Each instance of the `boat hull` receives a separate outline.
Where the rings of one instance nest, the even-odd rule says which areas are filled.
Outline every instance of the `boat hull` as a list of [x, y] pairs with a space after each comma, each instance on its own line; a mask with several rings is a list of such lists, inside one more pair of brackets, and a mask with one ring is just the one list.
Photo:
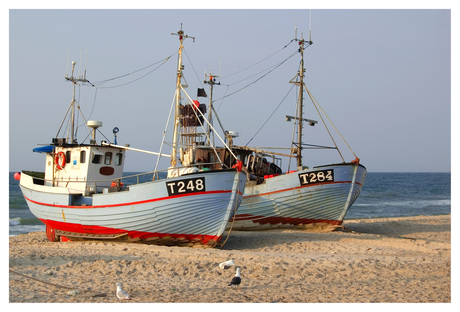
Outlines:
[[363, 165], [348, 164], [328, 165], [281, 175], [266, 179], [262, 184], [254, 184], [248, 183], [245, 188], [242, 203], [238, 210], [233, 223], [229, 225], [234, 230], [260, 230], [274, 228], [291, 228], [296, 227], [314, 229], [331, 230], [341, 225], [348, 210], [359, 195], [367, 172]]
[[242, 199], [246, 175], [235, 170], [201, 172], [168, 179], [157, 180], [128, 186], [126, 190], [115, 192], [105, 192], [88, 196], [80, 194], [70, 194], [71, 190], [61, 187], [53, 187], [34, 184], [32, 177], [22, 174], [20, 186], [31, 212], [47, 226], [48, 239], [53, 240], [52, 235], [62, 236], [70, 240], [91, 239], [107, 239], [156, 244], [186, 246], [197, 245], [213, 247], [221, 240], [228, 222], [232, 218]]

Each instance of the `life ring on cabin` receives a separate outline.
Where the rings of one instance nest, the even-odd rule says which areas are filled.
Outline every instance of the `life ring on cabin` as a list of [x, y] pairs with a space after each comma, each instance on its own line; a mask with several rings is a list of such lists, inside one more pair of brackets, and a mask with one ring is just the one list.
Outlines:
[[112, 187], [121, 187], [121, 189], [124, 185], [122, 182], [112, 181], [111, 186]]
[[[65, 154], [61, 151], [57, 153], [55, 157], [56, 168], [59, 170], [63, 169], [64, 168], [66, 163]], [[61, 157], [62, 161], [60, 163], [59, 160]]]

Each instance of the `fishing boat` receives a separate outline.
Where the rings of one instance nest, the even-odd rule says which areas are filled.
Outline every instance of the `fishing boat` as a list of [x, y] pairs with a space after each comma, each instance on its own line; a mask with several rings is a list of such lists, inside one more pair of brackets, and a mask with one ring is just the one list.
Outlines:
[[[155, 155], [171, 158], [170, 167], [165, 169], [163, 177], [157, 171], [146, 173], [152, 177], [143, 182], [139, 182], [142, 178], [142, 174], [134, 176], [123, 176], [126, 152], [142, 150], [116, 144], [116, 133], [120, 130], [114, 127], [115, 143], [110, 143], [105, 141], [97, 142], [96, 133], [102, 125], [102, 121], [90, 120], [86, 122], [91, 138], [89, 144], [79, 144], [75, 131], [75, 108], [80, 108], [75, 99], [75, 85], [89, 82], [85, 76], [74, 77], [75, 62], [72, 62], [72, 74], [65, 79], [73, 84], [73, 99], [64, 119], [70, 114], [69, 130], [66, 137], [54, 137], [51, 144], [34, 149], [34, 152], [45, 153], [45, 172], [21, 171], [16, 176], [25, 199], [32, 213], [46, 225], [46, 234], [49, 241], [98, 240], [114, 240], [162, 245], [193, 246], [213, 247], [219, 245], [228, 222], [232, 219], [241, 201], [247, 176], [242, 170], [241, 164], [221, 170], [202, 170], [185, 162], [184, 157], [192, 152], [180, 142], [187, 139], [189, 146], [194, 146], [197, 129], [196, 120], [200, 117], [198, 107], [187, 103], [192, 101], [183, 88], [183, 72], [182, 57], [183, 41], [187, 38], [195, 38], [185, 35], [182, 26], [179, 32], [171, 34], [179, 36], [180, 44], [178, 55], [177, 80], [174, 107], [174, 130], [171, 155], [160, 153], [144, 151]], [[186, 120], [180, 109], [185, 106], [189, 107], [196, 118], [188, 115]], [[186, 96], [186, 103], [181, 103], [183, 92]], [[138, 181], [128, 185], [128, 179]]]
[[[307, 46], [312, 44], [312, 40], [296, 39], [299, 45], [298, 51], [301, 57], [300, 68], [297, 75], [289, 82], [298, 86], [299, 91], [295, 116], [286, 115], [286, 121], [295, 120], [294, 134], [297, 133], [297, 140], [291, 143], [288, 154], [280, 153], [269, 148], [262, 148], [233, 145], [233, 139], [239, 136], [237, 132], [225, 130], [226, 138], [232, 150], [243, 163], [250, 176], [246, 183], [243, 197], [243, 201], [229, 227], [234, 230], [259, 230], [277, 228], [299, 228], [321, 230], [332, 230], [342, 225], [346, 214], [359, 195], [365, 179], [367, 171], [353, 151], [354, 159], [347, 162], [343, 157], [333, 137], [331, 139], [335, 146], [320, 146], [302, 143], [304, 124], [315, 125], [319, 122], [311, 119], [303, 118], [303, 99], [305, 90], [319, 114], [321, 108], [305, 85], [303, 80], [305, 75], [304, 60], [304, 51]], [[342, 161], [330, 164], [323, 164], [310, 168], [303, 164], [303, 155], [302, 150], [307, 148], [319, 148], [336, 149]], [[224, 148], [217, 149], [217, 155], [215, 150], [205, 146], [199, 146], [195, 152], [198, 160], [197, 165], [201, 167], [199, 162], [205, 163], [211, 161], [216, 157], [223, 159], [227, 167], [234, 165], [235, 161], [230, 155], [229, 151]], [[297, 162], [297, 169], [282, 173], [280, 156], [284, 156], [290, 159], [295, 158]], [[210, 85], [210, 113], [215, 112], [212, 105], [212, 89], [216, 82], [216, 77], [210, 74], [204, 81]], [[205, 166], [213, 170], [223, 168], [220, 164]], [[320, 117], [329, 133], [328, 127], [324, 120], [324, 110]], [[268, 135], [273, 135], [273, 133], [264, 132]]]

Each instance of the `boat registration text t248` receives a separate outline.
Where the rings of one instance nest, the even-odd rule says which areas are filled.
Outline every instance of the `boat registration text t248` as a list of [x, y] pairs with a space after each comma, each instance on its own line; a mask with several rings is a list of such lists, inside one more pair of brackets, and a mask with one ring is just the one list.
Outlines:
[[300, 184], [302, 185], [306, 185], [318, 183], [329, 182], [333, 182], [334, 180], [334, 171], [333, 169], [331, 170], [323, 170], [312, 172], [304, 173], [299, 175]]
[[199, 178], [185, 179], [166, 183], [167, 189], [169, 196], [184, 194], [199, 192], [203, 192], [206, 191], [205, 184], [205, 178], [203, 177]]

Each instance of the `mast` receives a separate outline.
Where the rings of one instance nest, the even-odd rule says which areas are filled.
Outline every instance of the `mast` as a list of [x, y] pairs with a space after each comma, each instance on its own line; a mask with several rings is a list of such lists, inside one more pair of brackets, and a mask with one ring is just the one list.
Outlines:
[[171, 33], [171, 35], [175, 35], [179, 36], [180, 44], [178, 55], [178, 64], [176, 85], [176, 89], [175, 112], [174, 124], [173, 141], [173, 146], [171, 160], [171, 167], [175, 167], [177, 162], [177, 158], [178, 142], [180, 122], [179, 116], [181, 93], [181, 86], [182, 88], [181, 80], [183, 76], [181, 71], [185, 68], [182, 64], [182, 60], [183, 40], [189, 38], [195, 39], [194, 37], [190, 37], [187, 35], [184, 36], [184, 32], [182, 29], [182, 22], [181, 25], [181, 29], [176, 33]]
[[73, 93], [71, 105], [71, 124], [70, 122], [71, 130], [71, 144], [72, 144], [76, 143], [75, 132], [75, 108], [76, 104], [75, 93], [75, 87], [78, 82], [88, 82], [85, 77], [76, 78], [73, 76], [76, 63], [74, 60], [72, 63], [72, 71], [71, 76], [70, 78], [66, 76], [65, 79], [72, 82], [73, 86]]
[[[303, 125], [303, 121], [306, 121], [310, 123], [310, 125], [314, 125], [317, 122], [315, 121], [303, 118], [303, 100], [304, 84], [303, 80], [305, 75], [304, 60], [304, 54], [305, 44], [311, 45], [313, 43], [311, 40], [307, 41], [303, 39], [303, 33], [300, 40], [296, 38], [294, 40], [299, 42], [299, 53], [301, 54], [300, 69], [297, 74], [297, 75], [289, 82], [299, 86], [298, 103], [298, 108], [297, 106], [298, 113], [298, 117], [286, 116], [287, 120], [296, 119], [298, 123], [297, 147], [295, 152], [297, 161], [297, 167], [303, 166], [302, 159], [302, 147]], [[298, 77], [298, 81], [294, 80]]]
[[301, 167], [302, 165], [302, 143], [303, 121], [303, 81], [305, 69], [304, 66], [304, 60], [303, 56], [304, 48], [304, 44], [303, 35], [302, 38], [300, 42], [299, 43], [300, 46], [299, 51], [301, 55], [300, 69], [299, 76], [300, 80], [299, 97], [298, 101], [299, 101], [299, 111], [298, 134], [298, 144], [297, 163], [297, 167]]
[[[213, 107], [212, 105], [213, 87], [215, 84], [220, 85], [220, 82], [218, 83], [215, 82], [215, 78], [218, 77], [209, 72], [208, 76], [205, 72], [205, 79], [204, 83], [209, 84], [210, 86], [210, 92], [209, 107], [208, 120], [211, 125], [212, 123], [212, 113]], [[210, 140], [211, 128], [209, 124], [208, 123], [207, 130], [207, 139], [206, 146], [210, 146], [211, 142]], [[209, 80], [205, 80], [209, 78]]]

